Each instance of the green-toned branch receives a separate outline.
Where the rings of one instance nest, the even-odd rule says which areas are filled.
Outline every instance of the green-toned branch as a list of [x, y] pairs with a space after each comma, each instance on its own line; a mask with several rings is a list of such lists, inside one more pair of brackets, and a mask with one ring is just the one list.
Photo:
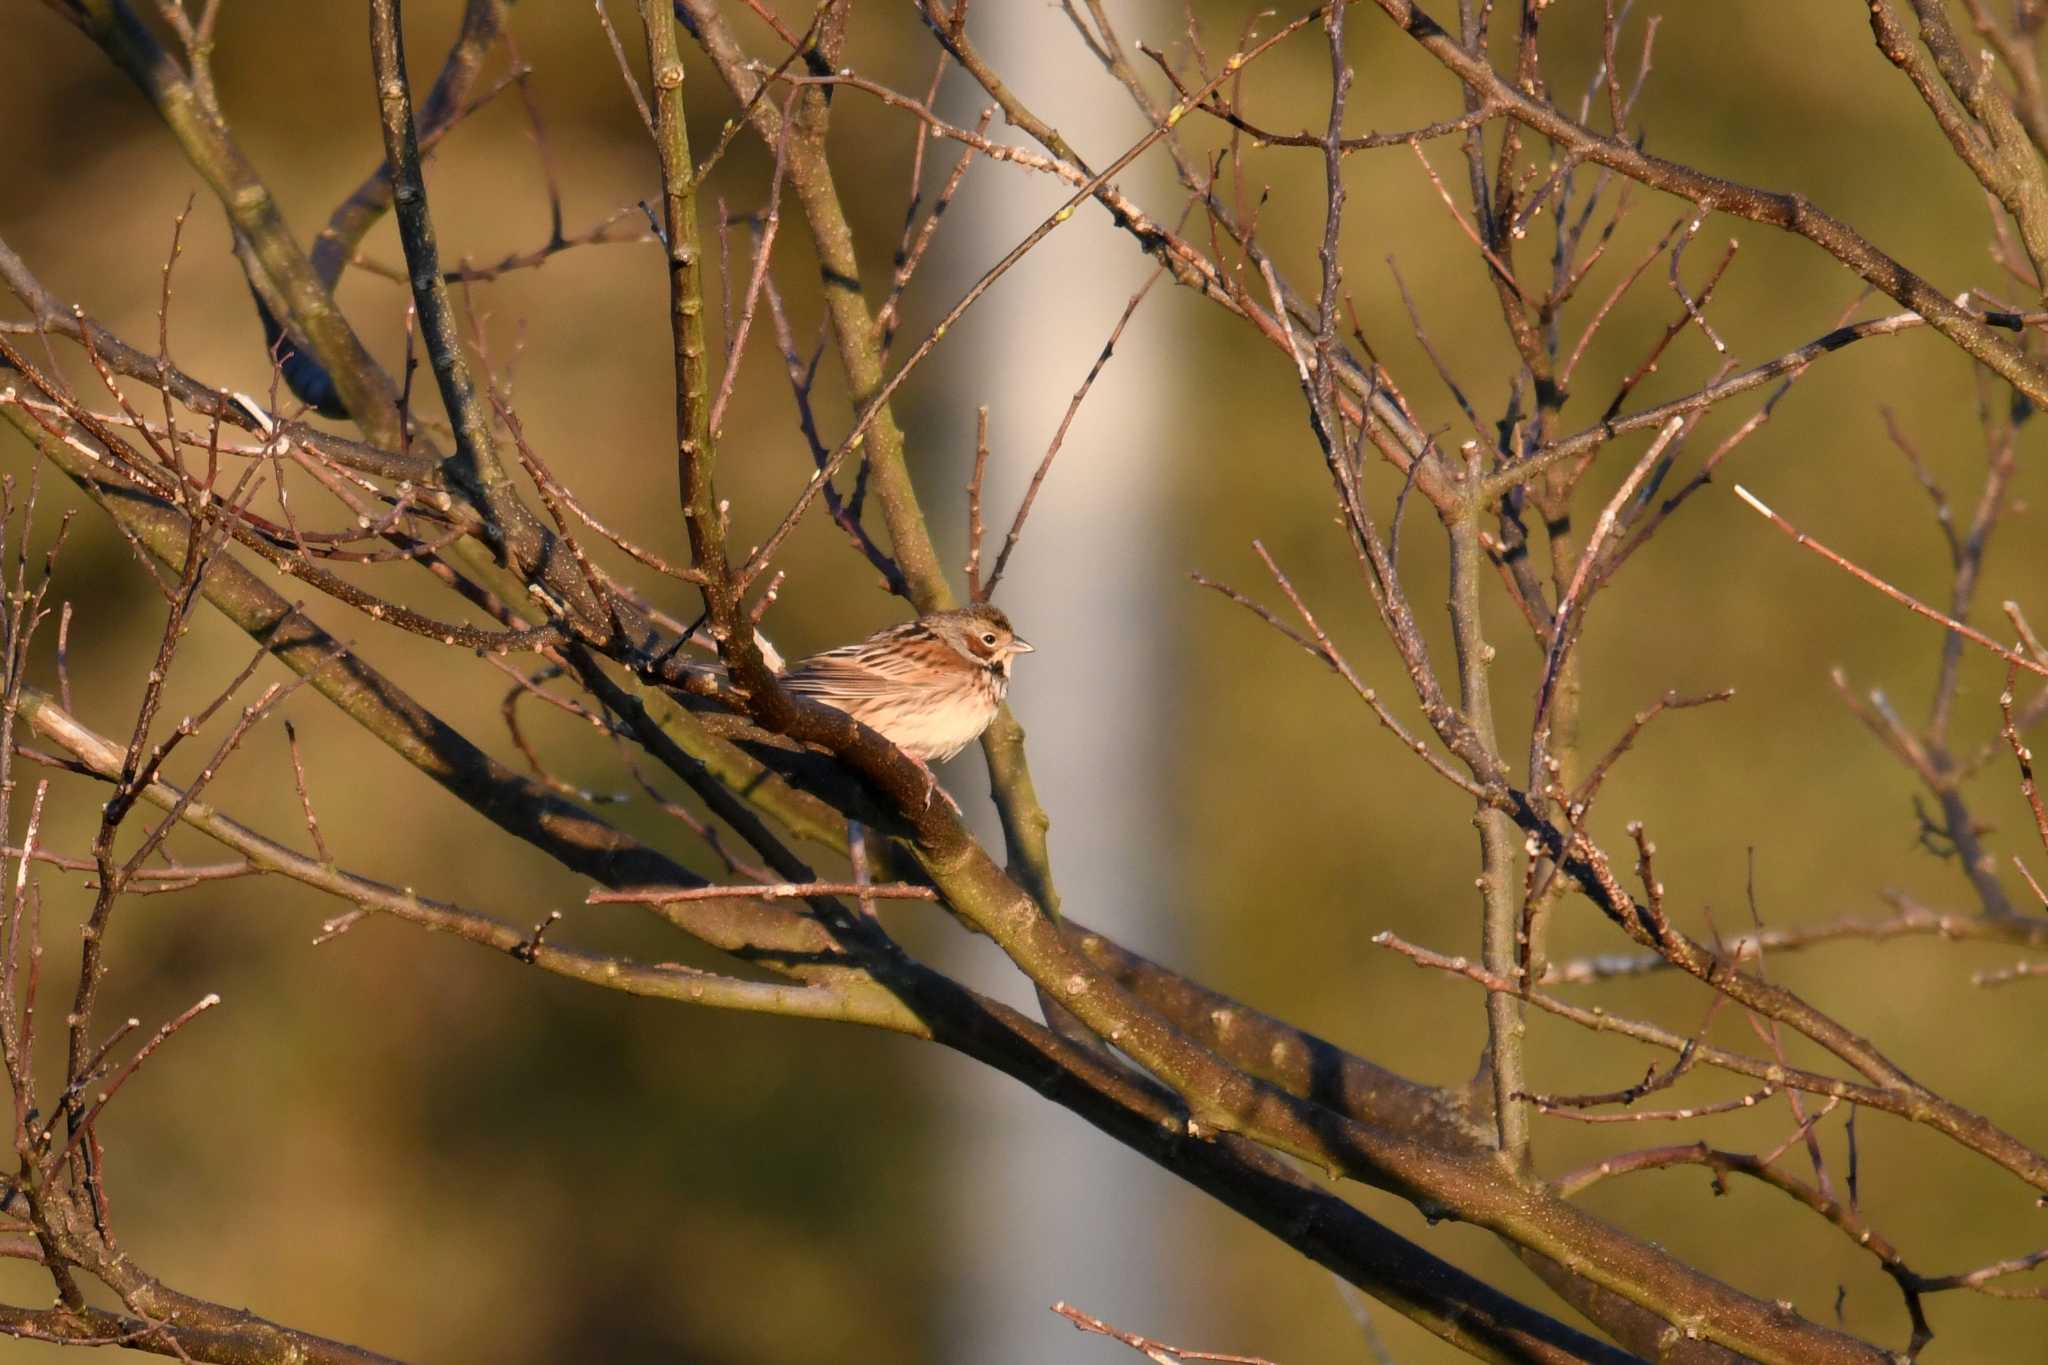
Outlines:
[[[1480, 506], [1475, 503], [1468, 514], [1446, 525], [1450, 549], [1450, 613], [1460, 692], [1460, 708], [1479, 745], [1498, 754], [1489, 676], [1495, 649], [1483, 637], [1479, 593], [1483, 562], [1478, 540]], [[1474, 814], [1480, 841], [1481, 955], [1489, 970], [1511, 980], [1519, 973], [1520, 916], [1513, 873], [1516, 844], [1512, 822], [1505, 812], [1482, 800]], [[1519, 1164], [1528, 1164], [1530, 1139], [1528, 1109], [1522, 1097], [1529, 1089], [1523, 1058], [1525, 1027], [1520, 1000], [1512, 993], [1496, 991], [1487, 996], [1488, 1054], [1500, 1149]], [[1480, 473], [1476, 461], [1467, 467], [1466, 480], [1476, 486]]]
[[188, 75], [133, 12], [126, 0], [79, 0], [81, 26], [152, 101], [190, 163], [208, 184], [286, 302], [322, 366], [329, 372], [351, 414], [373, 443], [394, 449], [403, 448], [395, 385], [369, 354], [293, 236], [273, 195], [221, 120], [206, 108]]
[[721, 651], [752, 652], [754, 664], [766, 669], [740, 616], [714, 482], [715, 451], [709, 422], [710, 388], [705, 335], [702, 244], [698, 228], [696, 171], [691, 155], [683, 94], [685, 71], [678, 48], [673, 14], [666, 0], [641, 0], [640, 11], [649, 53], [656, 124], [655, 141], [660, 160], [670, 299], [670, 318], [676, 377], [678, 478], [683, 515], [696, 569], [706, 575], [705, 601]]

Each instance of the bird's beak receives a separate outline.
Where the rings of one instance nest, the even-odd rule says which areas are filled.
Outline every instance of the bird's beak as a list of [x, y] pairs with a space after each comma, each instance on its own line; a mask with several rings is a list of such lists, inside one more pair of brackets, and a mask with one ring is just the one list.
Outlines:
[[1036, 651], [1034, 646], [1020, 637], [1013, 637], [1011, 644], [1011, 654], [1018, 654]]

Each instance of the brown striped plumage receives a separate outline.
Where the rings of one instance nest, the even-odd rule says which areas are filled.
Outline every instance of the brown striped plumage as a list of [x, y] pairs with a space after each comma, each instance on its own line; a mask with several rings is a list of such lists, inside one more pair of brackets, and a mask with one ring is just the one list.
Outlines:
[[793, 665], [781, 680], [790, 691], [845, 712], [875, 730], [919, 762], [943, 761], [977, 739], [991, 722], [1008, 686], [1012, 657], [1034, 648], [1015, 634], [1003, 612], [991, 606], [981, 605], [933, 614], [876, 633], [864, 641], [814, 655]]

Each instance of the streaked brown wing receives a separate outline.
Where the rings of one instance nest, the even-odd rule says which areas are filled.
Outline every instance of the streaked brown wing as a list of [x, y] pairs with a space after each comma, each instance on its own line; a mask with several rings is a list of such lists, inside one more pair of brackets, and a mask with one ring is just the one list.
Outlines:
[[785, 686], [798, 694], [826, 699], [837, 697], [852, 699], [890, 696], [932, 681], [931, 670], [946, 667], [951, 649], [915, 622], [880, 633], [861, 643], [826, 651], [799, 662], [783, 679]]
[[792, 693], [822, 699], [875, 697], [899, 690], [902, 684], [864, 666], [857, 654], [849, 650], [843, 653], [825, 654], [806, 660], [781, 680]]

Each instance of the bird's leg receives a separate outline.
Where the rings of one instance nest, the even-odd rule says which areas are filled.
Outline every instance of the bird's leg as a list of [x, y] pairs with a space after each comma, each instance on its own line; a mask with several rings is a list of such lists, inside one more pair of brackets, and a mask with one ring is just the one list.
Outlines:
[[928, 809], [934, 792], [943, 797], [956, 815], [963, 813], [959, 803], [937, 783], [936, 777], [924, 759], [906, 751], [906, 756], [910, 757], [924, 776], [926, 785], [923, 801], [923, 807]]

